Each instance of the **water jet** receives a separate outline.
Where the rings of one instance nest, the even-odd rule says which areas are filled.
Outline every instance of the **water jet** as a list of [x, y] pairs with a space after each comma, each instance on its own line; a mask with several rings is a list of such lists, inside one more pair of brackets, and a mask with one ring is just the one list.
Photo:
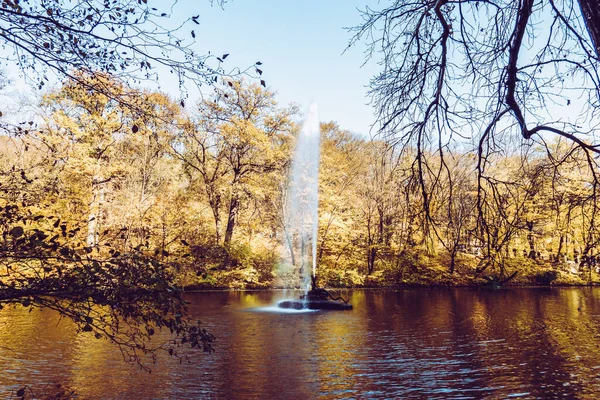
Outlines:
[[353, 307], [345, 300], [339, 297], [335, 298], [326, 290], [317, 286], [316, 270], [317, 258], [318, 208], [318, 184], [320, 149], [320, 131], [317, 105], [313, 102], [309, 107], [308, 113], [298, 137], [290, 171], [284, 216], [284, 234], [287, 251], [291, 265], [297, 270], [301, 284], [306, 292], [299, 299], [282, 301], [278, 303], [279, 308], [306, 309], [349, 310]]

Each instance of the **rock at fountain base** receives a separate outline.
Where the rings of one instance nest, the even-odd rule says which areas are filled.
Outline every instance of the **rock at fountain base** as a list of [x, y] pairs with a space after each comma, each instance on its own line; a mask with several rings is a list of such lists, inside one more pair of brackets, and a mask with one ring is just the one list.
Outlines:
[[308, 299], [306, 300], [285, 300], [278, 303], [279, 308], [302, 310], [302, 309], [319, 310], [351, 310], [353, 305], [345, 303], [336, 301], [319, 299], [320, 300], [316, 300]]
[[279, 308], [302, 310], [306, 309], [313, 310], [351, 310], [353, 306], [341, 297], [335, 298], [325, 289], [317, 287], [316, 276], [312, 276], [312, 289], [308, 291], [305, 295], [300, 296], [300, 299], [296, 300], [285, 300], [278, 303]]

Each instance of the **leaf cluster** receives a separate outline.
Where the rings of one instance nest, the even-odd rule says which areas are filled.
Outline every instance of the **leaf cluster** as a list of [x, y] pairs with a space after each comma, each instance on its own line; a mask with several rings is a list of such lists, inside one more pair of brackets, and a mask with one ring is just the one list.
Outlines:
[[[79, 227], [71, 228], [56, 217], [28, 212], [27, 208], [9, 204], [0, 208], [1, 241], [0, 246], [0, 306], [19, 304], [25, 307], [43, 307], [58, 311], [61, 316], [71, 318], [83, 332], [89, 332], [97, 338], [105, 338], [118, 345], [126, 359], [140, 363], [144, 354], [154, 355], [161, 349], [172, 355], [177, 354], [175, 348], [185, 343], [210, 351], [214, 337], [196, 323], [189, 322], [186, 318], [186, 302], [181, 298], [182, 290], [174, 285], [173, 271], [155, 257], [146, 254], [142, 245], [123, 253], [114, 249], [109, 240], [110, 232], [104, 232], [105, 241], [93, 248], [85, 245], [78, 237]], [[174, 335], [171, 341], [153, 344], [149, 341], [156, 331], [165, 329]]]

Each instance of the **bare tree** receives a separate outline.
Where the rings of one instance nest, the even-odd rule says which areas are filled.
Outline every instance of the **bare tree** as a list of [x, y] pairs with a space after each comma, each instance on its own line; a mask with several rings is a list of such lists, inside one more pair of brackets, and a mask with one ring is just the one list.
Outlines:
[[[168, 71], [176, 77], [183, 92], [189, 87], [215, 84], [221, 76], [235, 76], [252, 72], [258, 74], [263, 72], [251, 66], [243, 70], [236, 68], [225, 69], [227, 54], [200, 54], [193, 50], [196, 35], [193, 28], [199, 23], [199, 15], [193, 15], [182, 22], [174, 21], [171, 15], [177, 2], [154, 2], [157, 6], [152, 6], [148, 0], [120, 0], [112, 1], [88, 0], [75, 2], [64, 0], [31, 1], [25, 0], [7, 0], [0, 3], [0, 41], [5, 51], [0, 58], [17, 65], [29, 79], [35, 81], [41, 89], [49, 79], [52, 73], [78, 81], [83, 85], [90, 85], [75, 71], [84, 71], [88, 73], [102, 72], [127, 81], [139, 82], [143, 80], [158, 81], [158, 70]], [[110, 94], [110, 88], [99, 85], [93, 88], [105, 94]], [[224, 4], [224, 0], [211, 0], [220, 5]]]
[[[437, 224], [431, 210], [432, 193], [452, 174], [446, 162], [449, 151], [476, 151], [477, 203], [480, 229], [491, 229], [485, 221], [485, 209], [493, 206], [498, 179], [490, 171], [491, 162], [501, 156], [527, 156], [527, 149], [538, 144], [551, 153], [550, 143], [560, 137], [568, 139], [580, 148], [592, 171], [596, 170], [600, 151], [600, 139], [593, 132], [599, 125], [600, 64], [596, 45], [598, 37], [593, 1], [562, 0], [500, 0], [478, 1], [418, 0], [410, 2], [395, 0], [381, 10], [366, 9], [362, 13], [363, 23], [351, 29], [354, 34], [349, 45], [364, 41], [367, 46], [367, 57], [380, 58], [383, 71], [371, 80], [372, 101], [377, 110], [381, 133], [395, 145], [410, 148], [414, 151], [414, 173], [419, 183], [427, 219]], [[593, 187], [597, 187], [597, 175], [592, 172]], [[433, 154], [442, 162], [431, 162]]]

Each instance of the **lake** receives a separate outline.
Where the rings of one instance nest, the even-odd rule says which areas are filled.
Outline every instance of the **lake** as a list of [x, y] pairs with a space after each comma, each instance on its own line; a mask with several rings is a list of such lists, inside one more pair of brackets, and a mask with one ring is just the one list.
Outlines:
[[46, 310], [3, 309], [0, 313], [0, 398], [8, 398], [26, 383], [40, 393], [49, 385], [59, 383], [86, 399], [116, 399], [291, 398], [416, 398], [465, 399], [521, 397], [526, 398], [600, 398], [600, 288], [557, 288], [485, 290], [460, 288], [452, 289], [357, 290], [336, 292], [350, 298], [355, 310], [294, 313], [272, 312], [268, 305], [291, 294], [278, 291], [189, 293], [190, 310], [217, 339], [214, 354], [190, 350], [190, 361], [181, 363], [173, 358], [160, 358], [149, 373], [123, 361], [116, 348], [88, 333], [76, 333], [69, 321], [59, 319], [56, 313]]

